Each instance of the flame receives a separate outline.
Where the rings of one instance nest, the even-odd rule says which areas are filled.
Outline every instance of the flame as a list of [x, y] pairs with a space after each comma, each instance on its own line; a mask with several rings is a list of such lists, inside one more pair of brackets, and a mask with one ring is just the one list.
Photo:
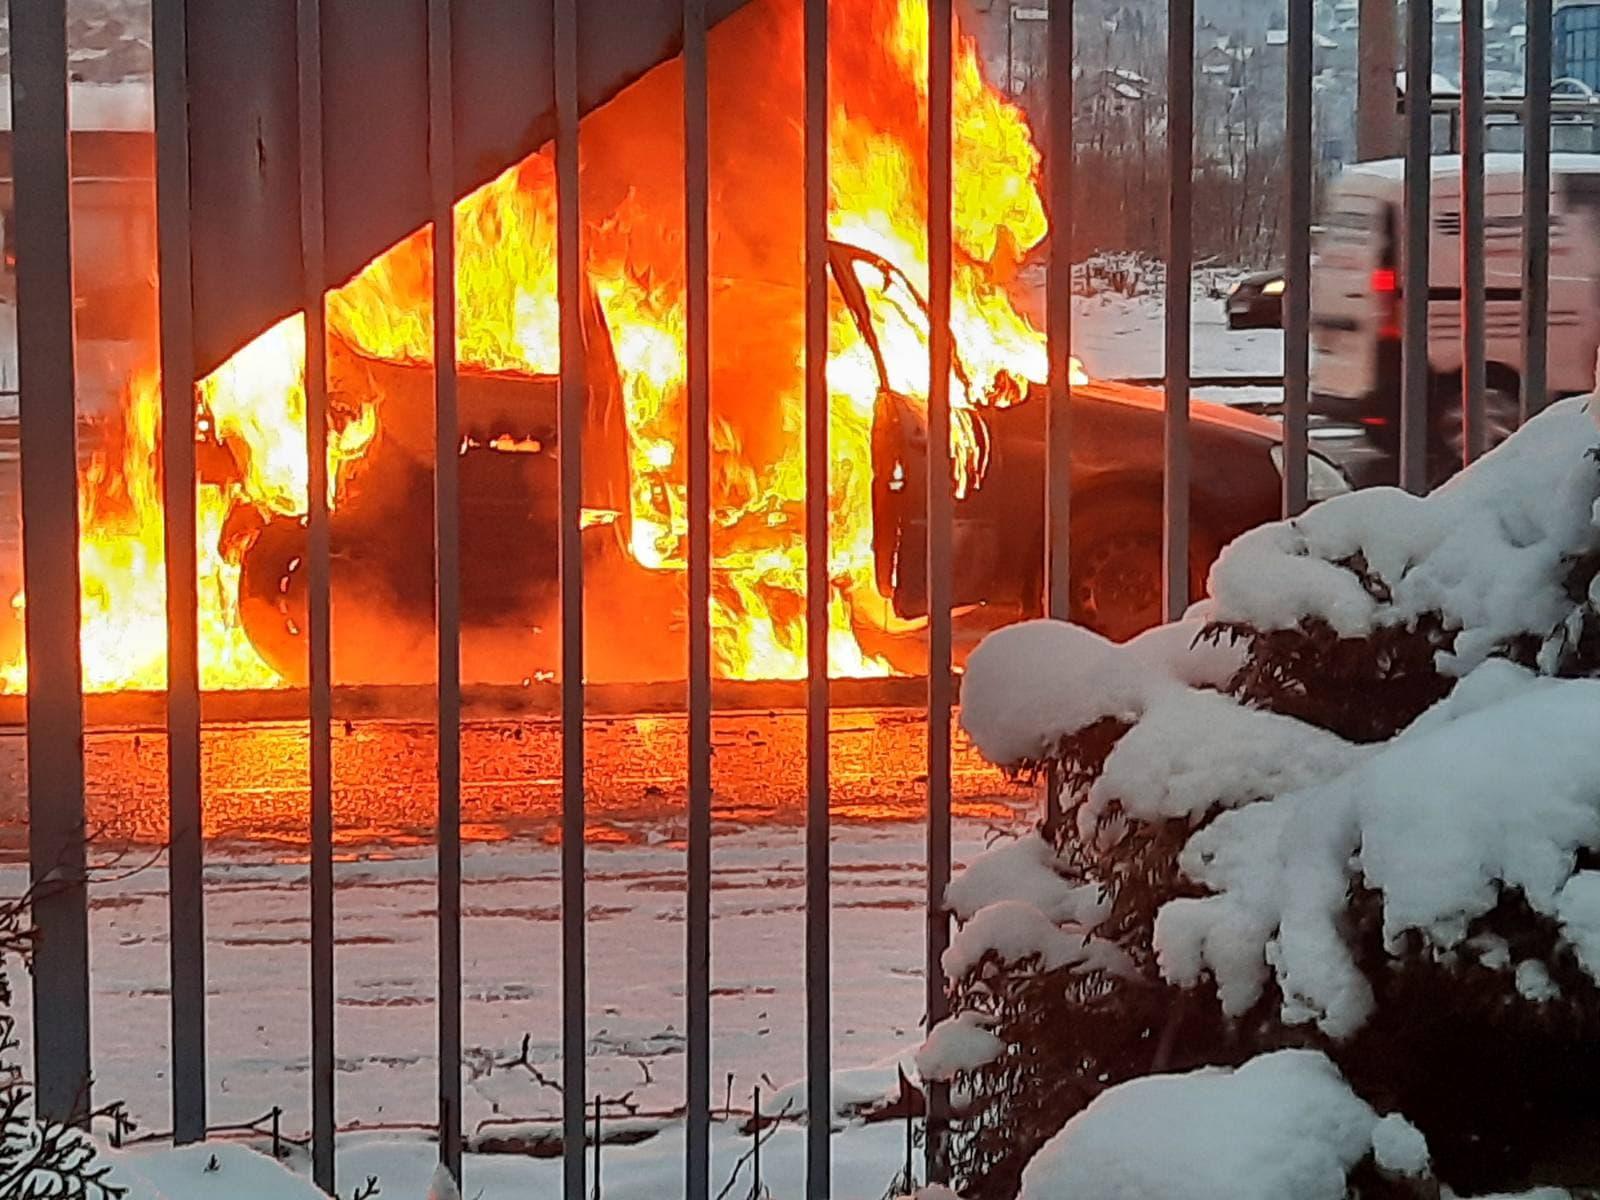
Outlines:
[[[928, 394], [926, 163], [928, 91], [927, 0], [834, 0], [829, 235], [889, 264], [862, 277], [890, 385], [915, 407]], [[799, 294], [786, 294], [764, 308], [782, 315], [751, 334], [769, 378], [752, 367], [762, 406], [740, 417], [723, 411], [727, 397], [713, 392], [713, 645], [718, 673], [733, 678], [799, 678], [806, 671], [802, 347]], [[952, 444], [959, 493], [981, 486], [988, 461], [975, 416], [984, 406], [1017, 403], [1048, 375], [1045, 338], [1014, 305], [1007, 289], [1023, 256], [1049, 232], [1038, 184], [1040, 157], [1022, 113], [984, 80], [975, 41], [958, 31], [953, 81], [954, 218]], [[622, 523], [633, 558], [655, 572], [683, 571], [687, 528], [684, 461], [686, 353], [680, 193], [643, 177], [611, 195], [585, 232], [585, 270], [615, 359], [626, 423], [627, 483], [624, 511], [586, 508], [584, 527]], [[305, 321], [298, 313], [262, 333], [198, 385], [198, 402], [235, 466], [234, 479], [200, 485], [201, 682], [208, 688], [271, 686], [279, 679], [250, 644], [238, 615], [239, 557], [261, 520], [306, 512]], [[159, 390], [153, 371], [141, 371], [126, 388], [121, 455], [94, 459], [83, 482], [82, 537], [84, 682], [92, 690], [164, 687], [165, 622], [158, 462]], [[548, 377], [560, 370], [554, 172], [549, 152], [536, 153], [461, 200], [455, 210], [458, 359], [464, 369]], [[857, 632], [892, 624], [876, 588], [871, 523], [872, 423], [880, 392], [877, 365], [860, 330], [836, 295], [829, 315], [830, 537], [829, 663], [834, 675], [886, 675], [888, 662], [862, 648]], [[339, 364], [352, 358], [421, 365], [433, 362], [432, 229], [426, 225], [389, 249], [327, 298], [330, 376], [330, 503], [339, 505], [375, 444], [403, 434], [381, 399], [339, 387]], [[771, 0], [787, 22], [760, 70], [786, 88], [799, 86], [801, 45], [793, 0]], [[486, 442], [505, 452], [540, 453], [537, 439], [509, 434]], [[798, 133], [785, 116], [770, 159], [798, 147]], [[25, 664], [19, 657], [0, 672], [7, 690], [24, 687]], [[788, 245], [750, 255], [789, 255], [779, 276], [799, 265]], [[737, 188], [713, 182], [714, 207]], [[673, 119], [655, 110], [632, 121]]]
[[[87, 465], [80, 503], [81, 647], [85, 690], [160, 689], [166, 687], [166, 618], [163, 507], [158, 473], [161, 402], [159, 379], [153, 371], [136, 372], [127, 389], [121, 455], [98, 452]], [[237, 608], [239, 566], [226, 554], [225, 522], [242, 496], [235, 490], [203, 483], [197, 492], [198, 628], [202, 688], [273, 687], [279, 677], [261, 658], [240, 625]], [[21, 692], [26, 685], [26, 657], [20, 652], [0, 673], [6, 691]], [[26, 607], [23, 593], [13, 600], [19, 611]]]

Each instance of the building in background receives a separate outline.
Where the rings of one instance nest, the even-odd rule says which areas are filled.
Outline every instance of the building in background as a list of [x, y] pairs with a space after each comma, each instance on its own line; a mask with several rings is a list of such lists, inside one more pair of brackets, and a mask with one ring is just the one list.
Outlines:
[[1553, 64], [1557, 81], [1572, 81], [1592, 91], [1600, 92], [1600, 0], [1558, 0], [1553, 16]]

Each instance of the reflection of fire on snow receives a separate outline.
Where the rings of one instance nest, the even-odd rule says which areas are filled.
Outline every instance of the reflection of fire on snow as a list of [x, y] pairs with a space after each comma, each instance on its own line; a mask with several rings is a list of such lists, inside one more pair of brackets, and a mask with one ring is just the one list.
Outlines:
[[[803, 404], [801, 29], [796, 0], [760, 0], [712, 31], [714, 653], [719, 674], [740, 679], [804, 675]], [[586, 282], [598, 309], [588, 329], [620, 389], [615, 471], [586, 452], [588, 521], [624, 538], [639, 577], [665, 576], [676, 596], [685, 554], [684, 333], [681, 64], [668, 64], [646, 76], [583, 123]], [[203, 467], [199, 509], [202, 684], [208, 688], [271, 686], [293, 673], [247, 635], [240, 608], [241, 567], [268, 530], [295, 528], [306, 507], [304, 320], [296, 314], [265, 332], [201, 382]], [[836, 0], [831, 20], [830, 235], [888, 260], [926, 293], [927, 14], [925, 0]], [[955, 68], [953, 333], [967, 378], [952, 389], [956, 406], [1009, 402], [1047, 374], [1044, 336], [1014, 308], [1006, 289], [1020, 257], [1048, 232], [1037, 182], [1039, 157], [1021, 114], [982, 80], [973, 42], [959, 38]], [[160, 496], [155, 470], [160, 393], [148, 370], [127, 387], [119, 452], [96, 459], [85, 480], [82, 545], [85, 684], [95, 690], [164, 686], [165, 631]], [[553, 170], [547, 153], [525, 159], [457, 204], [458, 356], [467, 376], [545, 378], [559, 370]], [[332, 504], [351, 524], [409, 428], [431, 430], [427, 387], [415, 388], [420, 410], [381, 387], [341, 388], [341, 377], [364, 362], [424, 368], [431, 362], [431, 231], [425, 227], [384, 253], [329, 297]], [[835, 675], [872, 675], [890, 670], [857, 636], [889, 621], [873, 576], [870, 437], [879, 376], [863, 336], [835, 295], [829, 321], [831, 665]], [[882, 292], [874, 318], [890, 383], [910, 397], [927, 395], [926, 317]], [[469, 440], [507, 439], [532, 459], [549, 449], [532, 430], [463, 428]], [[290, 594], [300, 562], [292, 553], [264, 590]], [[959, 413], [952, 430], [957, 462], [976, 461]], [[11, 690], [23, 686], [24, 664], [14, 660], [4, 678]], [[388, 536], [426, 541], [426, 525]], [[285, 602], [280, 620], [293, 635], [295, 614]]]

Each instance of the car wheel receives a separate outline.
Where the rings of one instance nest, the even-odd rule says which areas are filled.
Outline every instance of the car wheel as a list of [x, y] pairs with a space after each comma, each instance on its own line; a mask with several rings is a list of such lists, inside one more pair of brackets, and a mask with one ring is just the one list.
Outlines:
[[[1431, 481], [1437, 485], [1459, 470], [1465, 460], [1466, 430], [1460, 395], [1460, 377], [1454, 377], [1451, 383], [1441, 387], [1437, 395], [1435, 430], [1435, 460]], [[1520, 399], [1517, 388], [1500, 379], [1486, 385], [1484, 397], [1485, 431], [1485, 450], [1492, 450], [1516, 432], [1520, 422]]]
[[[1116, 498], [1089, 502], [1081, 516], [1073, 521], [1071, 553], [1072, 620], [1114, 641], [1124, 642], [1163, 621], [1162, 588], [1163, 513], [1160, 506], [1143, 499]], [[1203, 549], [1204, 539], [1197, 536], [1191, 549], [1190, 596], [1195, 600], [1203, 594], [1210, 557]]]

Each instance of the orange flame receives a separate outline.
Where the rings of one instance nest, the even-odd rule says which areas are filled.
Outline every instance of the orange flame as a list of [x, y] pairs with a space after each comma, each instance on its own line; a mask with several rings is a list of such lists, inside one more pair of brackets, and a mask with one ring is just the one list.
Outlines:
[[[927, 0], [834, 0], [834, 106], [830, 122], [830, 235], [889, 261], [903, 275], [864, 281], [891, 385], [914, 403], [926, 403], [929, 329], [914, 292], [927, 292]], [[1049, 232], [1038, 185], [1040, 158], [1022, 113], [984, 81], [975, 43], [959, 32], [954, 66], [952, 334], [965, 377], [952, 381], [952, 445], [962, 491], [980, 485], [985, 464], [972, 413], [988, 403], [1013, 403], [1048, 374], [1045, 339], [1014, 306], [1006, 288], [1021, 258]], [[762, 330], [771, 361], [795, 370], [773, 385], [760, 445], [749, 421], [714, 421], [714, 651], [719, 674], [736, 678], [795, 678], [805, 674], [801, 335], [797, 294], [789, 318]], [[674, 214], [649, 207], [656, 185], [616, 199], [586, 235], [586, 272], [612, 342], [627, 423], [629, 550], [641, 565], [664, 573], [683, 569], [687, 521], [683, 468], [685, 331], [681, 240], [663, 234]], [[294, 517], [307, 509], [303, 318], [297, 314], [270, 328], [199, 384], [198, 396], [238, 468], [238, 482], [200, 486], [202, 678], [206, 688], [271, 686], [278, 678], [251, 646], [237, 619], [240, 537], [229, 529], [238, 512]], [[127, 387], [121, 460], [96, 460], [85, 479], [82, 547], [85, 685], [91, 689], [160, 688], [165, 680], [160, 496], [155, 473], [160, 395], [152, 372], [142, 372]], [[554, 177], [550, 155], [540, 152], [505, 172], [456, 204], [458, 358], [466, 368], [544, 376], [559, 370]], [[871, 519], [871, 430], [879, 389], [878, 370], [859, 329], [836, 296], [830, 314], [830, 668], [835, 675], [886, 674], [890, 665], [861, 647], [856, 631], [886, 623], [874, 576]], [[433, 360], [431, 228], [423, 227], [378, 257], [327, 300], [331, 363], [344, 352], [393, 363], [428, 364]], [[389, 428], [380, 399], [331, 395], [330, 500], [336, 503], [363, 456]], [[763, 69], [795, 86], [800, 76], [797, 20]], [[23, 687], [26, 667], [19, 657], [0, 673], [8, 691]], [[537, 445], [513, 438], [503, 449], [538, 452]]]

